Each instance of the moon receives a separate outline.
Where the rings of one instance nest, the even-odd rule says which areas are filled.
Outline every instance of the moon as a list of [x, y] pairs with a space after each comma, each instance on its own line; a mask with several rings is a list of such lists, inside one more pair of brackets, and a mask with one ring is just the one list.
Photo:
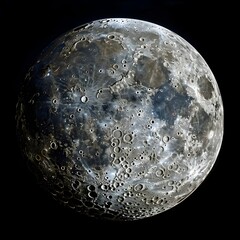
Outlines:
[[22, 153], [27, 160], [39, 182], [59, 203], [89, 217], [121, 221], [139, 220], [159, 214], [178, 205], [197, 189], [207, 176], [216, 162], [221, 147], [223, 136], [223, 103], [217, 82], [211, 70], [199, 52], [188, 42], [172, 31], [154, 23], [136, 19], [118, 18], [96, 20], [72, 29], [52, 41], [42, 52], [35, 63], [31, 66], [22, 83], [16, 107], [16, 129]]

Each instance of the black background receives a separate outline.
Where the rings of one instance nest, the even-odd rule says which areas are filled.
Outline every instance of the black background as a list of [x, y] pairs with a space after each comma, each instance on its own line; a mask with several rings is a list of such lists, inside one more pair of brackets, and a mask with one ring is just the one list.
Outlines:
[[[56, 239], [62, 236], [82, 238], [92, 237], [97, 238], [133, 237], [137, 238], [146, 235], [149, 240], [151, 236], [157, 239], [168, 238], [189, 238], [214, 236], [218, 233], [225, 233], [230, 240], [237, 229], [233, 220], [238, 211], [236, 177], [233, 173], [237, 159], [230, 147], [232, 139], [228, 118], [231, 114], [230, 107], [234, 101], [233, 89], [236, 83], [236, 77], [233, 77], [233, 55], [237, 50], [234, 40], [236, 31], [235, 8], [231, 2], [212, 1], [148, 0], [110, 1], [72, 0], [60, 1], [54, 0], [44, 1], [16, 1], [3, 1], [0, 7], [1, 27], [1, 55], [2, 60], [1, 69], [2, 80], [1, 97], [2, 127], [3, 137], [1, 164], [2, 179], [1, 189], [3, 227], [7, 232], [9, 237], [13, 234], [27, 238], [34, 238], [39, 236], [52, 237]], [[224, 104], [225, 124], [223, 144], [217, 160], [212, 170], [205, 180], [193, 194], [177, 206], [161, 214], [147, 219], [130, 222], [112, 222], [90, 219], [58, 205], [38, 186], [34, 178], [28, 170], [21, 156], [15, 136], [15, 107], [20, 83], [29, 68], [43, 48], [61, 34], [79, 25], [95, 20], [110, 17], [121, 17], [141, 19], [161, 25], [175, 32], [184, 38], [195, 47], [207, 62], [215, 76], [221, 92]]]

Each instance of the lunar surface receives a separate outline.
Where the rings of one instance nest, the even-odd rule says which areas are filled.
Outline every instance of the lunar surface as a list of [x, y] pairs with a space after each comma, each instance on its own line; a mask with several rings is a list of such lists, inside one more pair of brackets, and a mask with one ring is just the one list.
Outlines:
[[55, 39], [42, 53], [26, 75], [21, 87], [16, 109], [17, 133], [22, 152], [42, 186], [60, 203], [82, 214], [96, 218], [125, 221], [141, 219], [159, 214], [175, 206], [188, 197], [204, 180], [211, 170], [219, 154], [223, 137], [223, 107], [221, 95], [215, 78], [206, 62], [194, 47], [176, 33], [156, 24], [136, 19], [113, 18], [97, 20], [78, 27], [67, 32]]

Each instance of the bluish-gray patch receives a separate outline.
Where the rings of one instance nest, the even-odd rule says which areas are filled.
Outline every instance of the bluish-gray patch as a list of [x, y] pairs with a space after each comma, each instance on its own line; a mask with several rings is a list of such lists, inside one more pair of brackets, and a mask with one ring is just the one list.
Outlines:
[[152, 97], [153, 109], [154, 117], [166, 121], [169, 125], [173, 125], [175, 120], [177, 117], [179, 115], [183, 117], [188, 117], [189, 115], [189, 111], [185, 111], [187, 110], [192, 99], [193, 98], [185, 94], [181, 94], [176, 91], [171, 85], [167, 84], [164, 85], [164, 86], [160, 88], [156, 94]]

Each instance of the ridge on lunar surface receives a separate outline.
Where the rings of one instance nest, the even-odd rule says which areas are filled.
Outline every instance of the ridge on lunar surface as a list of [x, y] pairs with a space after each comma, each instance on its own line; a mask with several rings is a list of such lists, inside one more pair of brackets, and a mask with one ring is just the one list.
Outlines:
[[42, 185], [47, 189], [57, 201], [81, 213], [92, 217], [119, 220], [135, 220], [153, 216], [174, 207], [189, 196], [204, 180], [214, 165], [221, 147], [223, 136], [223, 107], [221, 95], [215, 78], [206, 62], [193, 46], [177, 34], [161, 26], [145, 21], [134, 19], [112, 18], [97, 20], [75, 28], [60, 36], [44, 49], [38, 60], [30, 69], [22, 85], [16, 109], [17, 131], [22, 151]]

